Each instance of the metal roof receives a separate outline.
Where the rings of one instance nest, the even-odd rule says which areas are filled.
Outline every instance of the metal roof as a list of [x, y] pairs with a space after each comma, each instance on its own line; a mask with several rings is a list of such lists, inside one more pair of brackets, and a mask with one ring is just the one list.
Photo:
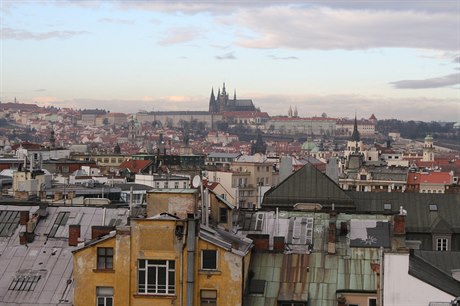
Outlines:
[[[418, 232], [431, 233], [433, 223], [439, 215], [450, 227], [453, 233], [460, 233], [460, 194], [438, 194], [416, 193], [399, 193], [393, 192], [377, 193], [349, 191], [347, 193], [353, 198], [356, 205], [356, 210], [365, 213], [385, 213], [384, 204], [392, 204], [392, 209], [398, 211], [401, 205], [407, 211], [406, 222], [406, 230], [409, 232]], [[437, 204], [437, 211], [430, 210], [430, 205]]]
[[[7, 237], [0, 237], [0, 305], [21, 305], [25, 306], [40, 305], [52, 306], [59, 305], [72, 305], [72, 286], [72, 250], [77, 249], [68, 245], [68, 228], [70, 224], [80, 224], [81, 241], [91, 241], [91, 225], [103, 225], [101, 220], [105, 219], [106, 225], [113, 220], [127, 220], [128, 210], [121, 208], [116, 209], [89, 207], [47, 207], [48, 215], [38, 212], [44, 216], [38, 223], [35, 232], [34, 241], [22, 246], [19, 242], [19, 233], [25, 231], [26, 225], [20, 225]], [[39, 210], [39, 206], [24, 206], [0, 205], [0, 212], [16, 212], [26, 210], [31, 215]], [[50, 236], [50, 232], [55, 234]]]
[[409, 256], [409, 274], [449, 294], [457, 297], [460, 296], [460, 282], [454, 279], [451, 275], [447, 274], [443, 271], [435, 266], [427, 260], [425, 260], [426, 256], [420, 256], [420, 253], [414, 253]]
[[313, 165], [308, 163], [300, 169], [289, 176], [283, 181], [275, 187], [266, 192], [264, 198], [262, 205], [263, 208], [270, 208], [279, 207], [283, 209], [292, 209], [293, 205], [297, 203], [317, 203], [327, 205], [334, 203], [337, 208], [343, 206], [354, 210], [353, 200], [335, 183], [328, 177], [315, 168]]
[[234, 253], [241, 256], [245, 256], [252, 248], [252, 240], [245, 237], [241, 236], [219, 229], [213, 229], [201, 224], [200, 227], [199, 237], [204, 240], [215, 245], [225, 249]]

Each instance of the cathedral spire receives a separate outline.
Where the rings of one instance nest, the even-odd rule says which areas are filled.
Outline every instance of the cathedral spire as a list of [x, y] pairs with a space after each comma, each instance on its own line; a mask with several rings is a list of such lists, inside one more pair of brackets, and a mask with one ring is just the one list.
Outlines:
[[234, 91], [234, 99], [236, 102], [236, 88]]
[[212, 88], [209, 104], [209, 112], [216, 112], [216, 101], [213, 89], [213, 86]]
[[358, 129], [356, 113], [355, 114], [354, 127], [353, 132], [351, 138], [352, 141], [359, 142], [360, 140], [360, 135]]
[[225, 82], [223, 82], [223, 86], [222, 93], [224, 96], [226, 92], [225, 86]]

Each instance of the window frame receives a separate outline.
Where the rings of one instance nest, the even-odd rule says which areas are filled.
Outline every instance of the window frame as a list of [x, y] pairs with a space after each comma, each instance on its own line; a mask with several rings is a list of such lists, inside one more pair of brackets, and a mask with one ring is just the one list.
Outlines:
[[[137, 293], [143, 295], [175, 295], [176, 291], [176, 285], [175, 260], [140, 259], [137, 260]], [[164, 284], [159, 283], [161, 274], [164, 276]], [[141, 263], [143, 263], [143, 267], [141, 267]], [[141, 272], [144, 274], [142, 278]], [[155, 278], [154, 282], [151, 278]], [[160, 287], [164, 285], [164, 289]], [[153, 281], [151, 284], [150, 281]]]
[[[204, 271], [217, 271], [218, 269], [218, 259], [219, 253], [218, 255], [218, 250], [214, 249], [204, 249], [206, 250], [201, 250], [201, 270]], [[205, 252], [212, 252], [215, 254], [214, 259], [215, 263], [214, 267], [208, 267], [209, 263], [205, 263], [205, 255], [204, 257]], [[206, 264], [206, 268], [205, 266]]]
[[436, 237], [436, 251], [449, 251], [449, 239], [446, 237]]
[[[217, 290], [209, 289], [203, 289], [201, 290], [200, 291], [200, 306], [216, 306], [217, 304]], [[210, 294], [205, 294], [208, 293]]]
[[228, 211], [226, 207], [219, 207], [219, 223], [223, 223], [227, 224], [228, 222]]
[[[114, 256], [114, 252], [113, 247], [97, 247], [97, 254], [96, 269], [99, 270], [113, 270], [114, 268], [114, 262], [113, 260]], [[108, 254], [108, 251], [111, 251], [111, 254]], [[103, 251], [103, 254], [100, 253], [100, 251]], [[107, 261], [110, 257], [111, 260]]]
[[[97, 286], [96, 289], [96, 305], [98, 306], [102, 305], [103, 306], [113, 306], [114, 304], [114, 292], [113, 287], [105, 286]], [[103, 289], [110, 291], [111, 289], [111, 294], [106, 294], [99, 292], [103, 290], [105, 290]], [[102, 304], [98, 301], [100, 301], [101, 298], [102, 300]], [[110, 303], [107, 303], [108, 300], [110, 300]]]

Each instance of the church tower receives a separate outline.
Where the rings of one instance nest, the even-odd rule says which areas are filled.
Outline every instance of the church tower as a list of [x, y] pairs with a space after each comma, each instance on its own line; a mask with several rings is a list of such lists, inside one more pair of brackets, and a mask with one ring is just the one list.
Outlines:
[[425, 138], [423, 148], [423, 156], [422, 161], [434, 161], [434, 153], [433, 138], [431, 135], [427, 135]]
[[352, 154], [356, 154], [358, 155], [362, 154], [364, 150], [364, 146], [363, 143], [360, 138], [360, 134], [358, 130], [357, 118], [355, 114], [354, 126], [353, 133], [352, 131], [351, 139], [347, 141], [347, 147], [345, 153], [346, 157], [347, 157]]
[[214, 93], [213, 88], [212, 89], [211, 94], [209, 102], [209, 111], [210, 113], [214, 113], [218, 112], [216, 100]]

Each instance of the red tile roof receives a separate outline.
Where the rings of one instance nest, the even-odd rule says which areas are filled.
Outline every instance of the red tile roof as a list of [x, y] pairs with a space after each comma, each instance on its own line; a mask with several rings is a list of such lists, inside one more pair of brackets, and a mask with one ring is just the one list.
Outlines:
[[428, 173], [420, 173], [419, 176], [419, 181], [420, 183], [429, 184], [442, 184], [447, 185], [451, 184], [452, 178], [449, 174], [448, 172], [432, 172]]
[[129, 159], [131, 160], [127, 160], [121, 163], [119, 167], [121, 169], [127, 169], [132, 173], [139, 173], [146, 168], [153, 162], [149, 160], [135, 160]]

